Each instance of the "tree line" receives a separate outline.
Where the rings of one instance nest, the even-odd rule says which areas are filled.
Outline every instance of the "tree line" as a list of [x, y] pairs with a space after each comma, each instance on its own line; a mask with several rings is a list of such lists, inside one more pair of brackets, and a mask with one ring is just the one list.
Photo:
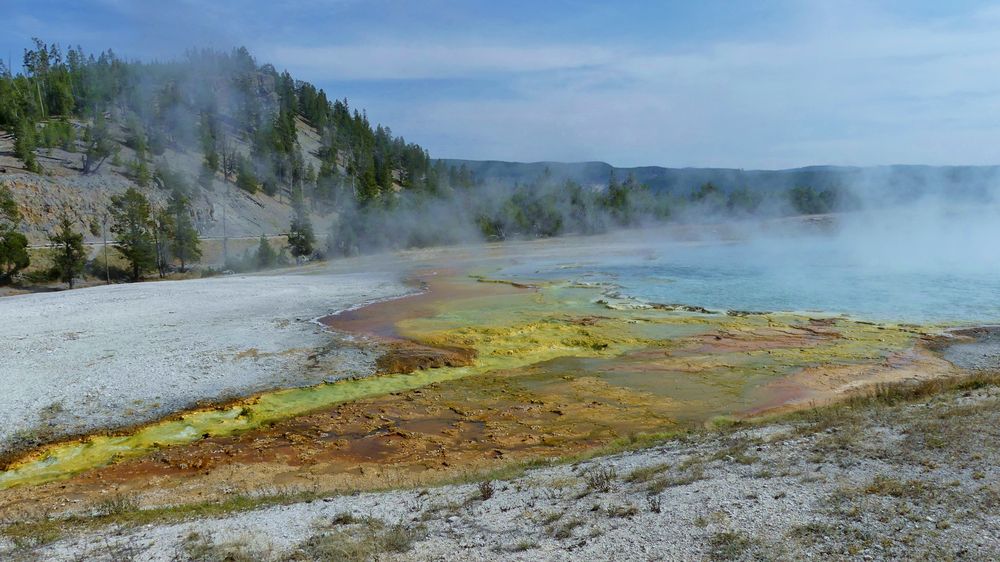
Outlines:
[[[39, 171], [35, 149], [58, 147], [81, 153], [81, 173], [94, 173], [119, 153], [110, 125], [122, 128], [128, 134], [124, 142], [136, 155], [127, 165], [129, 175], [142, 186], [152, 180], [151, 160], [169, 149], [201, 151], [203, 159], [198, 185], [210, 189], [214, 179], [229, 181], [250, 192], [291, 197], [297, 189], [312, 208], [329, 208], [337, 203], [345, 191], [362, 204], [384, 201], [397, 189], [438, 190], [442, 168], [434, 168], [426, 150], [393, 134], [388, 127], [371, 124], [366, 114], [350, 107], [347, 100], [330, 100], [322, 89], [256, 61], [244, 47], [227, 52], [212, 50], [190, 50], [179, 60], [146, 62], [125, 60], [109, 49], [96, 55], [35, 39], [33, 48], [25, 49], [21, 73], [0, 64], [0, 126], [14, 134], [16, 154], [30, 171]], [[303, 121], [319, 132], [318, 166], [306, 162], [297, 133], [297, 121]], [[81, 133], [69, 123], [70, 118], [85, 123]]]

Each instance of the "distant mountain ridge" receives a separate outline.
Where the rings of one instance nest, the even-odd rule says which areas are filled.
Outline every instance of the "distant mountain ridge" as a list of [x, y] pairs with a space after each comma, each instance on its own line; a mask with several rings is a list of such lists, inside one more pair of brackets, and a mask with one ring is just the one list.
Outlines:
[[480, 180], [509, 184], [533, 181], [548, 172], [558, 181], [571, 180], [585, 186], [606, 186], [612, 171], [620, 181], [632, 173], [636, 180], [654, 190], [686, 195], [703, 184], [710, 183], [726, 192], [742, 188], [753, 190], [785, 190], [800, 186], [807, 186], [819, 189], [854, 188], [858, 190], [886, 190], [896, 196], [915, 196], [939, 191], [958, 196], [978, 196], [996, 192], [1000, 181], [1000, 166], [949, 166], [895, 165], [863, 167], [821, 165], [777, 170], [750, 170], [727, 168], [673, 168], [656, 166], [616, 167], [604, 162], [595, 161], [574, 163], [552, 162], [518, 162], [445, 159], [446, 164], [457, 167], [464, 166]]

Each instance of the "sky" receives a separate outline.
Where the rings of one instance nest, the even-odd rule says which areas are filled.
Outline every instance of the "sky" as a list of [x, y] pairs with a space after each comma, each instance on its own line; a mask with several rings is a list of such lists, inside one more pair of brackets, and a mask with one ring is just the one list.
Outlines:
[[94, 52], [109, 48], [128, 58], [164, 60], [179, 57], [187, 47], [248, 47], [260, 63], [268, 62], [366, 110], [370, 118], [430, 150], [432, 157], [528, 161], [604, 161], [621, 166], [647, 165], [776, 169], [809, 165], [950, 164], [1000, 164], [1000, 8], [987, 2], [919, 0], [855, 1], [663, 1], [327, 0], [0, 0], [4, 31], [0, 36], [0, 56], [18, 63], [32, 36]]

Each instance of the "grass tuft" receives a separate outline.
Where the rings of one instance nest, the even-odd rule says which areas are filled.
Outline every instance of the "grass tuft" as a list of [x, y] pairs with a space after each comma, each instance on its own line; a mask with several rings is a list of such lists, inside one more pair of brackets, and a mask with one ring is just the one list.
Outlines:
[[496, 489], [494, 482], [491, 480], [486, 480], [478, 484], [478, 491], [481, 499], [484, 501], [488, 500], [494, 496]]
[[617, 473], [613, 466], [601, 466], [589, 470], [584, 473], [584, 478], [589, 490], [600, 492], [609, 492], [612, 488], [617, 477]]

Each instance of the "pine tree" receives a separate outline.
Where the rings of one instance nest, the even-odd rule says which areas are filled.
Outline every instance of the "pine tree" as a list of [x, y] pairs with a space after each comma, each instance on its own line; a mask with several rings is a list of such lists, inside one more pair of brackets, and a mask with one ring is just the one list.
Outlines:
[[26, 237], [16, 229], [20, 221], [20, 212], [11, 192], [6, 186], [0, 186], [0, 284], [9, 282], [16, 274], [30, 265], [30, 260], [27, 251], [28, 242]]
[[259, 188], [258, 180], [253, 172], [251, 164], [246, 158], [240, 157], [237, 159], [236, 172], [236, 185], [249, 193], [253, 194], [257, 192]]
[[303, 197], [300, 189], [297, 189], [293, 197], [293, 215], [288, 236], [288, 240], [291, 253], [295, 256], [297, 261], [304, 257], [310, 256], [314, 252], [315, 238], [313, 229]]
[[73, 229], [73, 222], [70, 218], [68, 213], [64, 212], [61, 216], [58, 229], [54, 235], [50, 235], [49, 240], [55, 247], [54, 268], [58, 273], [60, 280], [67, 283], [69, 289], [73, 289], [75, 278], [83, 271], [86, 259], [86, 252], [83, 242], [83, 235]]
[[168, 210], [172, 218], [173, 230], [170, 242], [170, 249], [172, 256], [180, 262], [180, 268], [182, 272], [186, 271], [187, 264], [199, 260], [202, 254], [198, 234], [191, 219], [191, 207], [189, 199], [179, 190], [175, 189], [172, 194], [168, 206]]
[[114, 153], [114, 147], [106, 121], [102, 113], [98, 112], [94, 119], [94, 124], [85, 131], [84, 140], [85, 147], [83, 159], [83, 174], [95, 173], [107, 158]]
[[358, 202], [362, 205], [366, 205], [373, 202], [377, 199], [379, 192], [379, 186], [376, 179], [376, 172], [373, 158], [369, 159], [368, 163], [359, 179], [356, 194]]
[[266, 269], [274, 267], [277, 263], [278, 258], [277, 254], [268, 241], [266, 237], [262, 234], [260, 238], [258, 248], [255, 255], [256, 263], [258, 269]]
[[23, 161], [26, 169], [32, 172], [39, 173], [41, 170], [34, 153], [37, 145], [37, 133], [33, 124], [26, 119], [22, 119], [15, 130], [15, 135], [14, 150], [17, 157]]
[[168, 243], [172, 238], [174, 230], [173, 218], [170, 212], [164, 208], [154, 213], [151, 232], [153, 237], [155, 249], [155, 262], [158, 273], [161, 278], [165, 277], [170, 260]]
[[140, 280], [144, 272], [155, 266], [157, 257], [154, 237], [151, 231], [153, 227], [150, 202], [136, 188], [128, 188], [124, 194], [112, 196], [109, 211], [113, 221], [111, 230], [115, 235], [115, 247], [129, 263], [133, 282]]
[[152, 177], [148, 166], [145, 160], [140, 158], [134, 161], [130, 164], [130, 174], [134, 182], [141, 187], [145, 187], [150, 184]]
[[317, 179], [316, 171], [312, 162], [308, 162], [305, 169], [304, 182], [307, 184], [311, 185], [316, 183]]

